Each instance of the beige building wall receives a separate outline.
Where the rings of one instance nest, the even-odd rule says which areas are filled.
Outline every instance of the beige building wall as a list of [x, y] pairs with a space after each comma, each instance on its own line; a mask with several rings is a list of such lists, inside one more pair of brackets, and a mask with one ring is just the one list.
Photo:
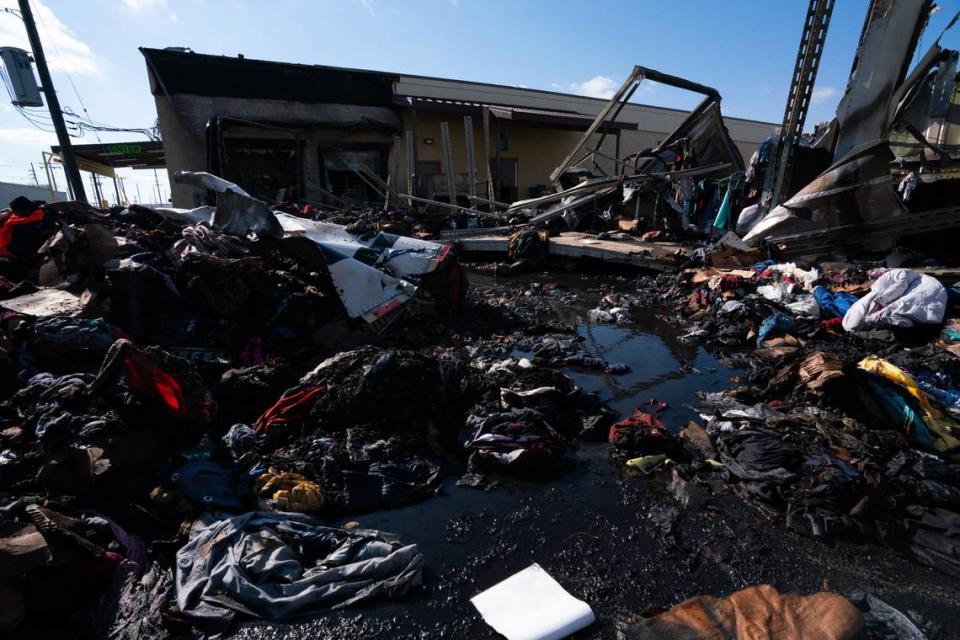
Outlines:
[[[570, 112], [595, 117], [606, 104], [607, 100], [548, 91], [447, 79], [400, 75], [395, 87], [395, 94], [457, 101], [467, 103], [503, 105]], [[676, 128], [688, 115], [687, 111], [628, 102], [616, 120], [628, 123], [639, 123], [640, 133], [648, 132], [662, 137]], [[725, 116], [724, 120], [732, 138], [744, 153], [746, 159], [777, 128], [778, 124]]]
[[[525, 125], [501, 121], [498, 126], [508, 139], [508, 149], [500, 152], [500, 159], [516, 158], [518, 162], [518, 199], [530, 198], [530, 189], [539, 185], [550, 186], [549, 176], [582, 137], [582, 132]], [[438, 161], [444, 172], [440, 122], [448, 122], [450, 133], [454, 169], [462, 193], [467, 169], [464, 122], [463, 115], [423, 110], [417, 112], [415, 125], [417, 161]], [[669, 132], [621, 130], [620, 157], [645, 150], [658, 144]], [[484, 149], [482, 117], [473, 115], [475, 158], [479, 183], [484, 181], [483, 157]], [[393, 181], [394, 186], [403, 193], [406, 188], [406, 142], [402, 139], [400, 164], [402, 175]], [[616, 135], [610, 132], [599, 151], [611, 157], [616, 157]], [[496, 157], [497, 120], [491, 116], [490, 135], [490, 157]], [[738, 146], [746, 162], [759, 143], [740, 141]], [[402, 123], [405, 131], [413, 130], [414, 120], [412, 113], [408, 111], [402, 115]], [[598, 157], [598, 163], [609, 175], [614, 173], [613, 160]], [[388, 166], [394, 167], [393, 149]], [[592, 145], [599, 137], [596, 133], [590, 140]], [[434, 144], [426, 145], [424, 139], [432, 139]], [[482, 189], [478, 189], [478, 195], [485, 197]]]

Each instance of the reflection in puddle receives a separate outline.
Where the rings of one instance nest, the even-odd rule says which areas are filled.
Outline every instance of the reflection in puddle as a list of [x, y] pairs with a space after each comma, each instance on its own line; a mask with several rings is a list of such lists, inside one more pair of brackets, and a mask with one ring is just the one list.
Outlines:
[[614, 362], [623, 362], [632, 368], [630, 373], [618, 375], [571, 370], [567, 372], [585, 391], [596, 393], [613, 410], [625, 416], [652, 398], [669, 402], [670, 408], [663, 414], [664, 422], [670, 426], [680, 426], [676, 423], [693, 418], [694, 414], [683, 406], [696, 401], [696, 390], [716, 391], [729, 387], [729, 377], [737, 372], [724, 366], [698, 345], [681, 341], [673, 328], [662, 321], [647, 317], [642, 323], [644, 329], [609, 325], [581, 324], [577, 332], [585, 338], [584, 345], [589, 354]]

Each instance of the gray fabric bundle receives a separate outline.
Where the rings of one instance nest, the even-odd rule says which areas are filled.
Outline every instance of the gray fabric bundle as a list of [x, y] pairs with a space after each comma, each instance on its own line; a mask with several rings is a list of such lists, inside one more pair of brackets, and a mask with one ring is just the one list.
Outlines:
[[178, 608], [191, 617], [210, 621], [229, 622], [237, 612], [252, 616], [277, 620], [326, 608], [338, 608], [376, 597], [398, 597], [420, 584], [423, 559], [416, 545], [402, 545], [387, 534], [370, 530], [345, 530], [322, 525], [319, 520], [302, 514], [278, 512], [252, 512], [216, 521], [195, 529], [189, 542], [178, 551], [175, 589]]

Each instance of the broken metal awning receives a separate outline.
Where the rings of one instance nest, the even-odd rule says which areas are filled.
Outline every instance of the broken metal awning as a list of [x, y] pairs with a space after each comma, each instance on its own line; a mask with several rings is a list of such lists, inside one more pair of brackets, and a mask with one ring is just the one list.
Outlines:
[[[154, 141], [132, 142], [72, 145], [74, 153], [79, 161], [113, 168], [162, 168], [166, 166], [163, 143]], [[60, 145], [50, 147], [55, 156], [60, 154]]]
[[[398, 96], [395, 104], [427, 111], [442, 111], [448, 113], [481, 114], [484, 108], [488, 108], [491, 115], [495, 118], [527, 125], [561, 129], [584, 130], [594, 121], [594, 116], [565, 111], [539, 109], [446, 99], [412, 96]], [[636, 130], [638, 126], [637, 122], [615, 121], [605, 123], [604, 129], [611, 132], [619, 130]]]
[[286, 236], [303, 236], [315, 242], [324, 254], [329, 272], [344, 307], [351, 318], [361, 318], [371, 324], [390, 318], [416, 297], [421, 279], [435, 271], [451, 252], [449, 246], [433, 242], [381, 232], [364, 240], [349, 233], [341, 226], [279, 213], [276, 217]]

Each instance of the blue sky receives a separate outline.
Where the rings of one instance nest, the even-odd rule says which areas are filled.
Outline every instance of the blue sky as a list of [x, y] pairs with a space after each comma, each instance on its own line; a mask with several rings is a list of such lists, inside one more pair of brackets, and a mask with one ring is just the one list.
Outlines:
[[[139, 47], [186, 46], [200, 52], [431, 75], [602, 96], [613, 91], [636, 63], [719, 88], [725, 115], [780, 122], [807, 4], [806, 0], [742, 0], [726, 3], [705, 0], [620, 2], [468, 0], [81, 0], [32, 0], [61, 103], [81, 113], [81, 101], [93, 118], [119, 127], [150, 127], [156, 116]], [[807, 125], [830, 118], [845, 87], [868, 0], [837, 1]], [[28, 180], [30, 167], [55, 138], [33, 127], [0, 95], [0, 180]], [[697, 97], [647, 82], [635, 95], [635, 101], [679, 108], [693, 107]], [[926, 50], [960, 6], [960, 0], [941, 0], [918, 49]], [[26, 46], [21, 22], [8, 14], [0, 14], [0, 46]], [[153, 173], [126, 172], [129, 194], [139, 182], [142, 193], [153, 186]], [[960, 26], [945, 36], [944, 45], [960, 49]], [[133, 134], [100, 134], [103, 141], [141, 139]], [[17, 5], [15, 0], [0, 0], [0, 8]], [[98, 141], [91, 132], [78, 143]]]

